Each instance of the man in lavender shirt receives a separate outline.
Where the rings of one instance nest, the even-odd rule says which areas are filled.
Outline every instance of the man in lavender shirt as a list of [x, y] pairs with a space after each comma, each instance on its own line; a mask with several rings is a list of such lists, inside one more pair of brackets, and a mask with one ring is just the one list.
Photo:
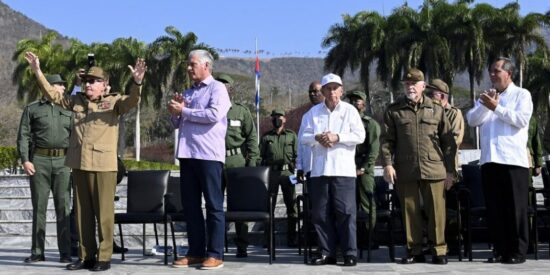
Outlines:
[[[223, 255], [225, 224], [223, 205], [224, 198], [221, 186], [222, 171], [225, 158], [225, 138], [227, 126], [227, 113], [231, 105], [228, 93], [223, 83], [217, 81], [211, 76], [213, 63], [213, 56], [207, 50], [194, 50], [189, 53], [187, 70], [189, 77], [193, 82], [192, 87], [185, 91], [183, 95], [176, 94], [167, 107], [172, 115], [171, 119], [174, 126], [179, 128], [179, 140], [177, 154], [180, 164], [181, 194], [187, 225], [189, 249], [186, 256], [174, 262], [173, 267], [184, 267], [201, 265], [201, 269], [218, 269], [223, 267]], [[206, 226], [201, 205], [201, 194], [204, 194], [206, 209]]]

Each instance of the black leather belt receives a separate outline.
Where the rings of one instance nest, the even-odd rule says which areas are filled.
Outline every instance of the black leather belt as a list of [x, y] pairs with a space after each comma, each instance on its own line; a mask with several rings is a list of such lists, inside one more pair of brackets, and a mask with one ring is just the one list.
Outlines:
[[66, 148], [56, 149], [38, 148], [35, 148], [34, 150], [34, 154], [42, 155], [43, 156], [47, 156], [58, 157], [65, 156], [66, 154], [67, 149]]

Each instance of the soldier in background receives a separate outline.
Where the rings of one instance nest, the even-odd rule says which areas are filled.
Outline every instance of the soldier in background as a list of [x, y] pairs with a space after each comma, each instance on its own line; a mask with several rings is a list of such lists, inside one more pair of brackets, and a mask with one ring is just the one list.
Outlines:
[[[219, 74], [215, 79], [225, 84], [231, 101], [232, 105], [227, 114], [228, 126], [225, 139], [226, 149], [226, 154], [224, 170], [228, 168], [257, 166], [255, 165], [259, 160], [259, 156], [258, 139], [255, 125], [251, 114], [247, 107], [239, 103], [235, 103], [233, 100], [234, 91], [233, 86], [234, 81], [228, 74]], [[236, 236], [235, 241], [237, 248], [236, 258], [242, 258], [247, 257], [248, 235], [248, 227], [247, 223], [241, 222], [237, 222], [235, 225]], [[224, 175], [224, 181], [227, 179]], [[226, 186], [225, 181], [223, 186]]]
[[[372, 205], [368, 195], [372, 198], [375, 189], [374, 172], [375, 163], [379, 153], [380, 141], [379, 143], [380, 129], [379, 124], [372, 118], [365, 114], [366, 106], [366, 94], [361, 91], [355, 90], [347, 93], [346, 97], [348, 98], [350, 102], [358, 111], [365, 129], [365, 139], [362, 143], [357, 145], [355, 155], [355, 162], [357, 174], [356, 181], [357, 185], [356, 189], [358, 206], [363, 212], [372, 217], [370, 224], [374, 227], [376, 223], [376, 203], [372, 200]], [[365, 230], [369, 232], [369, 224], [368, 222], [356, 229], [360, 232]], [[358, 236], [366, 236], [366, 234], [358, 234]], [[371, 244], [369, 245], [376, 247]]]
[[287, 212], [287, 245], [294, 248], [297, 244], [296, 235], [297, 215], [296, 196], [295, 185], [290, 182], [289, 176], [294, 174], [296, 156], [297, 154], [297, 136], [292, 130], [284, 128], [286, 120], [284, 110], [276, 109], [271, 112], [273, 129], [262, 137], [260, 145], [260, 156], [262, 160], [262, 165], [271, 167], [270, 174], [270, 192], [276, 195], [273, 204], [273, 210], [277, 201], [276, 196], [280, 185], [283, 193], [283, 197]]
[[465, 122], [461, 110], [453, 106], [449, 102], [449, 88], [447, 84], [440, 79], [435, 79], [426, 87], [431, 90], [429, 95], [434, 101], [438, 101], [445, 109], [445, 113], [451, 125], [451, 129], [456, 143], [457, 149], [457, 154], [455, 160], [457, 170], [460, 165], [458, 156], [459, 152], [458, 150], [463, 140], [465, 127]]
[[[71, 263], [70, 232], [70, 170], [65, 164], [65, 157], [69, 142], [73, 120], [72, 112], [62, 108], [43, 98], [26, 106], [21, 117], [17, 141], [17, 149], [25, 172], [30, 178], [31, 201], [33, 206], [32, 229], [32, 241], [31, 256], [25, 259], [26, 264], [45, 260], [44, 253], [48, 199], [51, 189], [55, 208], [57, 231], [57, 240], [61, 263]], [[46, 80], [57, 93], [63, 96], [65, 89], [65, 82], [60, 75], [46, 75]]]

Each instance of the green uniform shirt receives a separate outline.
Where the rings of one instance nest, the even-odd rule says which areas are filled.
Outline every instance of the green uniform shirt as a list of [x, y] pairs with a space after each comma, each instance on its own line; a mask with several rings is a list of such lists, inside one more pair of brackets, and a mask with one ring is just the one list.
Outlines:
[[278, 165], [289, 165], [291, 170], [293, 169], [297, 153], [297, 136], [292, 130], [284, 129], [279, 136], [276, 132], [276, 130], [272, 130], [263, 136], [260, 145], [260, 156], [262, 159], [262, 164], [267, 166]]
[[363, 114], [361, 118], [366, 131], [366, 136], [364, 142], [361, 144], [357, 145], [356, 150], [355, 161], [357, 169], [363, 168], [367, 172], [374, 168], [375, 162], [378, 156], [380, 144], [379, 140], [380, 132], [380, 126], [375, 120], [368, 116]]
[[423, 95], [422, 101], [413, 106], [405, 96], [401, 97], [389, 106], [384, 115], [384, 121], [385, 133], [381, 144], [383, 165], [394, 165], [396, 170], [398, 180], [410, 181], [421, 180], [440, 180], [446, 178], [446, 173], [455, 173], [455, 167], [456, 143], [447, 117], [442, 106], [433, 102], [430, 98]]
[[64, 109], [51, 103], [45, 99], [41, 99], [26, 106], [23, 112], [21, 119], [18, 133], [17, 144], [18, 152], [22, 162], [30, 161], [30, 153], [33, 147], [52, 149], [60, 149], [69, 147], [69, 138], [71, 131], [73, 120], [72, 112]]
[[529, 149], [530, 167], [534, 168], [543, 166], [543, 158], [542, 160], [543, 153], [542, 144], [538, 132], [538, 124], [536, 116], [532, 116], [529, 123], [528, 134], [527, 148]]
[[258, 139], [255, 125], [254, 125], [252, 116], [249, 110], [244, 106], [238, 103], [232, 105], [227, 114], [228, 126], [225, 141], [226, 149], [231, 149], [240, 148], [244, 157], [246, 158], [246, 166], [255, 166], [258, 161], [259, 163], [259, 156]]

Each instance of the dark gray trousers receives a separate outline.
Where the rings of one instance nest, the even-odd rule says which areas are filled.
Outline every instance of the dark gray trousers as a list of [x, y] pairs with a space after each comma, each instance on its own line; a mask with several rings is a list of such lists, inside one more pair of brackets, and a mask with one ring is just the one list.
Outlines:
[[357, 256], [356, 219], [356, 187], [355, 178], [351, 177], [326, 177], [312, 177], [308, 187], [311, 200], [312, 222], [318, 235], [320, 252], [324, 255], [336, 257], [337, 247], [339, 245], [343, 255], [350, 256]]

